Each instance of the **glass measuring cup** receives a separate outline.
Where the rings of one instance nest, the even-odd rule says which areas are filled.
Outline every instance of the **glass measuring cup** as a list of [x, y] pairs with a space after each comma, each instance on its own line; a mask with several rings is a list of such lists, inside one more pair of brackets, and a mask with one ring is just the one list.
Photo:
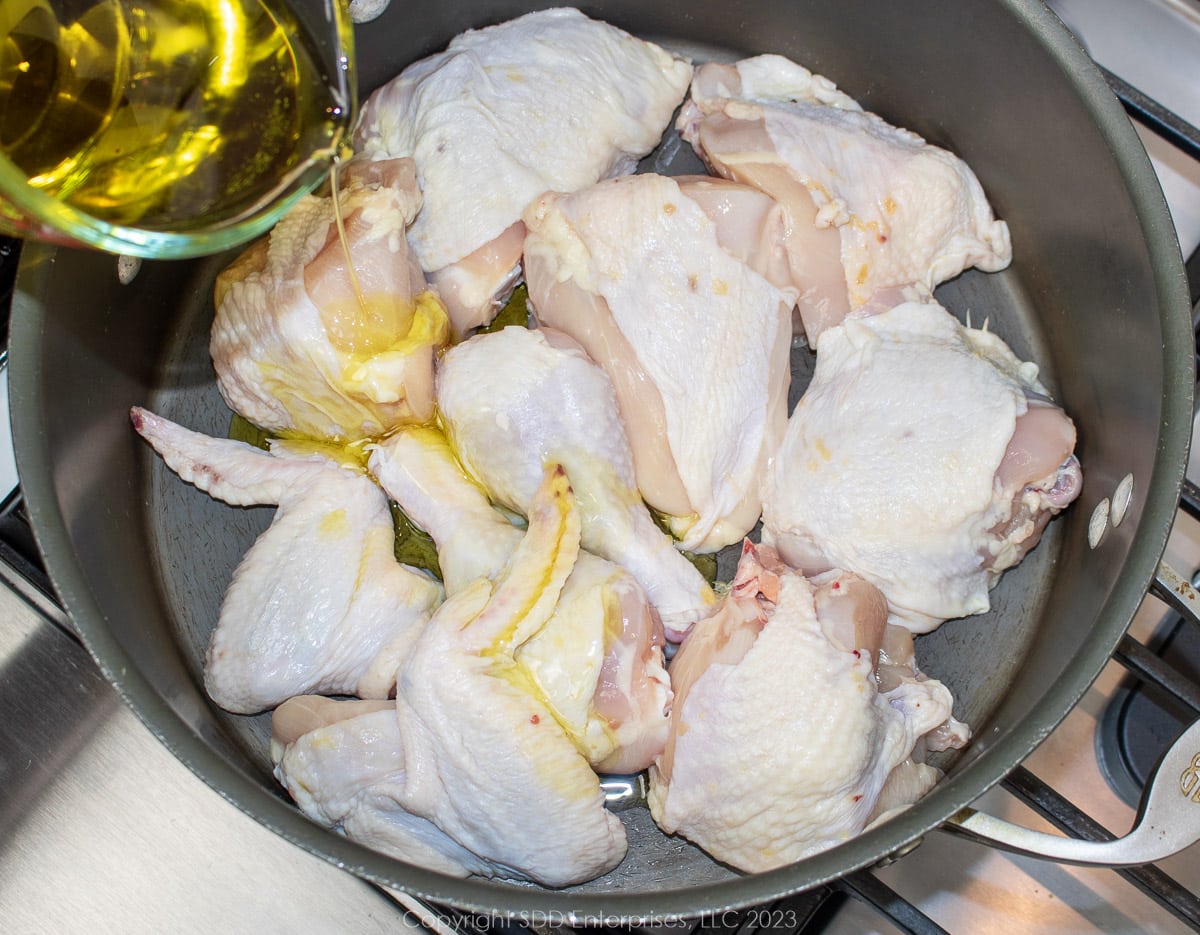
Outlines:
[[352, 68], [353, 35], [345, 0], [3, 0], [0, 4], [0, 233], [148, 257], [181, 257], [214, 253], [245, 242], [270, 228], [295, 200], [321, 183], [346, 142], [356, 106]]

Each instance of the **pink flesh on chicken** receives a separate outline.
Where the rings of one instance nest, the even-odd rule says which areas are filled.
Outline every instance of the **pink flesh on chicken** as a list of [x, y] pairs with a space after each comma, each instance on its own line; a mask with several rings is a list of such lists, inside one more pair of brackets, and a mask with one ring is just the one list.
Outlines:
[[306, 733], [363, 714], [396, 708], [393, 701], [380, 699], [362, 700], [339, 700], [317, 695], [299, 695], [286, 701], [273, 711], [271, 721], [272, 741], [286, 746], [295, 742]]
[[429, 278], [446, 307], [455, 337], [460, 338], [473, 329], [491, 321], [520, 278], [520, 264], [526, 230], [523, 222], [517, 221], [498, 236], [456, 262], [429, 274]]
[[988, 531], [996, 543], [1009, 542], [1012, 548], [995, 554], [989, 549], [983, 556], [984, 566], [999, 572], [1020, 562], [1038, 542], [1051, 517], [1071, 503], [1078, 495], [1082, 486], [1082, 472], [1073, 452], [1077, 436], [1073, 423], [1059, 406], [1031, 398], [1028, 410], [1016, 419], [1013, 434], [996, 473], [996, 482], [1001, 489], [1014, 491], [1012, 515]]
[[[343, 245], [336, 225], [330, 225], [324, 247], [303, 269], [305, 291], [321, 313], [331, 342], [344, 351], [370, 353], [381, 350], [406, 333], [412, 321], [412, 299], [426, 288], [425, 276], [405, 243], [398, 255], [388, 241], [370, 237], [373, 224], [364, 218], [366, 207], [348, 213], [343, 219], [346, 241]], [[339, 180], [339, 189], [345, 192], [357, 188], [417, 193], [417, 184], [412, 159], [360, 160], [348, 162]], [[365, 318], [369, 327], [361, 327]]]
[[[613, 638], [603, 662], [593, 698], [594, 711], [617, 734], [625, 723], [647, 725], [634, 734], [635, 740], [621, 746], [605, 760], [593, 764], [597, 771], [621, 774], [635, 773], [649, 766], [663, 749], [669, 732], [670, 721], [664, 710], [662, 655], [665, 638], [661, 620], [646, 600], [643, 591], [629, 578], [614, 584], [609, 596], [617, 606], [611, 612], [620, 615], [621, 629]], [[649, 725], [656, 725], [658, 729], [648, 729]]]
[[[1075, 446], [1076, 432], [1072, 422], [1062, 409], [1054, 405], [1032, 400], [1026, 412], [1017, 417], [1013, 434], [997, 471], [997, 480], [1006, 489], [1022, 489], [1027, 486], [1037, 485], [1049, 478], [1055, 477], [1071, 456]], [[1055, 503], [1060, 508], [1067, 503]]]
[[720, 175], [768, 193], [787, 211], [791, 221], [786, 238], [786, 259], [790, 280], [799, 293], [797, 303], [801, 326], [794, 329], [805, 334], [813, 347], [821, 332], [841, 322], [851, 310], [841, 255], [841, 238], [836, 228], [816, 226], [817, 208], [808, 189], [784, 164], [769, 162], [723, 161], [718, 153], [768, 152], [772, 146], [763, 120], [735, 120], [723, 115], [711, 115], [698, 127], [699, 148], [711, 170]]
[[887, 624], [887, 603], [880, 591], [867, 581], [852, 573], [835, 571], [813, 580], [815, 609], [823, 629], [833, 645], [845, 651], [867, 651], [874, 663], [878, 667]]
[[[410, 253], [407, 263], [397, 263], [384, 244], [362, 244], [371, 224], [363, 219], [363, 210], [357, 210], [343, 220], [348, 246], [343, 246], [336, 226], [331, 226], [324, 247], [304, 268], [304, 284], [309, 297], [319, 310], [331, 344], [345, 352], [369, 354], [383, 351], [409, 332], [413, 319], [413, 298], [426, 287], [424, 277]], [[347, 252], [354, 258], [354, 273], [349, 273]]]

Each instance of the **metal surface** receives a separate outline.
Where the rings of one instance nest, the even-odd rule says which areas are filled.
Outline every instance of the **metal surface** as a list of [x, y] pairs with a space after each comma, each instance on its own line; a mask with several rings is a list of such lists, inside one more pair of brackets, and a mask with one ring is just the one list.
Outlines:
[[[1012, 228], [1017, 255], [1012, 271], [991, 278], [970, 274], [942, 291], [953, 307], [985, 318], [1024, 355], [1037, 358], [1080, 427], [1080, 451], [1087, 473], [1084, 501], [1055, 524], [1055, 535], [1001, 584], [992, 616], [948, 625], [920, 644], [923, 666], [952, 685], [979, 738], [942, 784], [912, 810], [858, 839], [793, 867], [742, 879], [690, 858], [684, 847], [640, 828], [653, 860], [587, 891], [551, 893], [531, 888], [445, 878], [381, 857], [310, 824], [282, 799], [253, 742], [255, 730], [211, 708], [197, 685], [198, 658], [180, 619], [213, 605], [262, 517], [217, 508], [197, 493], [173, 514], [155, 464], [137, 444], [125, 418], [129, 405], [148, 403], [194, 428], [221, 434], [224, 418], [209, 369], [182, 351], [202, 334], [212, 277], [221, 263], [146, 264], [132, 286], [118, 284], [113, 259], [46, 250], [30, 252], [19, 284], [13, 328], [12, 394], [19, 459], [33, 522], [54, 582], [106, 676], [181, 760], [264, 825], [352, 871], [440, 901], [490, 909], [570, 912], [574, 918], [671, 916], [765, 903], [899, 851], [978, 796], [1025, 757], [1079, 699], [1125, 631], [1163, 548], [1186, 455], [1192, 385], [1189, 316], [1178, 250], [1145, 154], [1098, 72], [1040, 5], [1013, 0], [1007, 3], [929, 3], [901, 10], [888, 3], [815, 3], [798, 12], [782, 5], [690, 5], [684, 17], [669, 5], [601, 4], [589, 11], [641, 33], [789, 54], [836, 79], [863, 103], [966, 156]], [[426, 11], [415, 29], [410, 9], [375, 23], [364, 44], [369, 87], [465, 25], [518, 13], [519, 5], [478, 3]], [[1129, 517], [1093, 551], [1086, 545], [1086, 514], [1130, 472], [1137, 479]], [[1143, 369], [1135, 375], [1125, 365], [1132, 356]], [[622, 812], [633, 823], [644, 811]]]
[[371, 935], [420, 929], [378, 890], [283, 841], [216, 795], [174, 761], [106, 683], [83, 648], [66, 633], [46, 622], [16, 595], [0, 587], [0, 751], [0, 920], [8, 935], [85, 932], [157, 935], [164, 932], [351, 932]]

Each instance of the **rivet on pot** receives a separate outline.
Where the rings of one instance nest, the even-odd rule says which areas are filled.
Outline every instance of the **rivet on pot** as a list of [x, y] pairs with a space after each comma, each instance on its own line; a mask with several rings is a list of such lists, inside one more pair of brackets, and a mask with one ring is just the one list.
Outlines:
[[117, 257], [117, 273], [119, 281], [122, 285], [127, 285], [132, 282], [140, 270], [141, 262], [141, 258], [123, 255]]
[[1103, 498], [1096, 506], [1091, 515], [1088, 528], [1088, 538], [1089, 546], [1094, 549], [1102, 539], [1108, 527], [1110, 516], [1110, 502], [1108, 498]]
[[897, 849], [874, 864], [874, 869], [881, 869], [887, 867], [911, 853], [923, 842], [923, 837], [918, 837]]
[[1132, 474], [1127, 474], [1119, 483], [1113, 495], [1110, 512], [1111, 523], [1113, 527], [1119, 526], [1125, 516], [1131, 501], [1134, 481]]
[[640, 773], [635, 775], [623, 776], [610, 775], [603, 777], [600, 784], [605, 796], [605, 807], [610, 811], [622, 811], [640, 805], [645, 805], [647, 793], [645, 774]]

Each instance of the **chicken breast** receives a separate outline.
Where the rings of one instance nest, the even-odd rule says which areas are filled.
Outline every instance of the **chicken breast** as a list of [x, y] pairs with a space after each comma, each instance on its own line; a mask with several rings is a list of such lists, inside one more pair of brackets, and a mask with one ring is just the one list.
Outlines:
[[367, 99], [355, 136], [356, 148], [371, 157], [413, 157], [425, 203], [409, 234], [414, 251], [448, 306], [457, 335], [494, 318], [497, 297], [517, 281], [524, 230], [520, 215], [528, 203], [547, 190], [570, 192], [604, 178], [631, 172], [638, 159], [657, 145], [691, 79], [692, 67], [657, 47], [570, 8], [537, 11], [498, 25], [461, 34], [443, 51], [412, 65]]
[[833, 846], [861, 831], [872, 816], [888, 776], [911, 757], [920, 737], [952, 720], [950, 692], [936, 680], [904, 682], [886, 693], [877, 690], [874, 669], [887, 611], [875, 589], [853, 576], [838, 571], [812, 582], [782, 564], [773, 550], [746, 545], [731, 589], [715, 614], [697, 624], [670, 665], [676, 695], [669, 746], [651, 772], [649, 803], [653, 817], [664, 831], [683, 835], [719, 860], [750, 873], [776, 868]]
[[935, 285], [974, 265], [989, 272], [1002, 269], [1012, 260], [1008, 226], [995, 218], [977, 177], [961, 159], [867, 112], [829, 81], [778, 55], [761, 55], [730, 65], [709, 63], [697, 70], [689, 98], [676, 126], [715, 173], [760, 187], [789, 209], [798, 228], [808, 231], [791, 252], [799, 276], [811, 284], [799, 307], [809, 344], [814, 346], [821, 332], [887, 289], [916, 285], [929, 297]]
[[525, 269], [530, 298], [538, 321], [573, 336], [610, 377], [630, 440], [638, 488], [649, 504], [670, 517], [670, 527], [684, 549], [709, 553], [742, 539], [757, 522], [761, 508], [760, 480], [783, 435], [790, 378], [791, 309], [797, 298], [787, 265], [779, 263], [790, 225], [773, 200], [752, 188], [728, 181], [644, 174], [609, 180], [570, 195], [545, 194], [526, 211]]
[[1020, 361], [1002, 340], [988, 331], [965, 327], [937, 303], [904, 303], [876, 316], [850, 320], [821, 334], [813, 379], [790, 418], [787, 434], [767, 477], [762, 539], [776, 546], [789, 563], [811, 573], [837, 567], [859, 574], [885, 593], [893, 620], [916, 632], [927, 632], [944, 620], [989, 610], [989, 587], [1037, 543], [1047, 521], [1078, 495], [1083, 479], [1074, 455], [1075, 429], [1069, 418], [1047, 398], [1034, 364]]
[[205, 684], [211, 699], [230, 712], [250, 714], [272, 708], [292, 696], [311, 692], [388, 698], [399, 662], [442, 598], [442, 586], [426, 574], [395, 562], [393, 525], [385, 496], [366, 474], [314, 454], [304, 457], [270, 454], [238, 441], [213, 438], [193, 432], [138, 407], [130, 413], [134, 426], [181, 478], [216, 498], [235, 506], [278, 504], [275, 519], [242, 559], [224, 598], [205, 662]]
[[404, 232], [420, 204], [412, 160], [369, 162], [358, 159], [345, 170], [341, 195], [346, 243], [339, 238], [332, 197], [311, 196], [301, 200], [264, 240], [251, 247], [218, 277], [210, 348], [219, 388], [229, 407], [263, 430], [347, 442], [383, 434], [402, 423], [427, 421], [433, 414], [432, 353], [448, 339], [448, 318], [409, 253]]

